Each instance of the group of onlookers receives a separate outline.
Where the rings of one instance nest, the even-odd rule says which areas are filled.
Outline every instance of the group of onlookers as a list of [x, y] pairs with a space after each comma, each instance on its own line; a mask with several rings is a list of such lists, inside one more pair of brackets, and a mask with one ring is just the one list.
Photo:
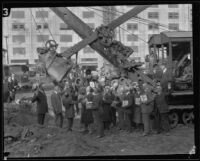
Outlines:
[[[103, 86], [96, 82], [94, 86], [81, 87], [77, 88], [74, 84], [70, 85], [66, 83], [66, 86], [63, 88], [56, 83], [55, 82], [55, 87], [51, 95], [51, 103], [55, 117], [55, 124], [62, 129], [63, 126], [64, 115], [67, 119], [68, 124], [67, 129], [68, 131], [72, 131], [73, 127], [73, 123], [75, 115], [80, 111], [81, 118], [80, 119], [80, 123], [84, 128], [84, 133], [92, 133], [97, 132], [99, 138], [105, 135], [104, 131], [113, 128], [131, 133], [139, 130], [143, 130], [143, 137], [152, 133], [159, 133], [163, 131], [168, 135], [170, 129], [168, 115], [169, 108], [168, 107], [166, 93], [162, 88], [159, 82], [157, 83], [157, 87], [153, 89], [150, 85], [144, 84], [142, 80], [138, 80], [138, 86], [129, 88], [125, 86], [119, 96], [116, 89], [109, 86]], [[37, 109], [38, 113], [38, 123], [43, 125], [45, 115], [48, 111], [47, 99], [44, 91], [41, 86], [34, 87], [35, 93], [32, 102], [38, 101]], [[63, 115], [63, 105], [65, 109], [65, 114]]]

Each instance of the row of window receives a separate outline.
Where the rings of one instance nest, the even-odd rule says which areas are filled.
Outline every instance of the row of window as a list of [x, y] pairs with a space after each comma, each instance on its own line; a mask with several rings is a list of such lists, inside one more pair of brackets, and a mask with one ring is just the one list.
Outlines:
[[[180, 6], [177, 4], [172, 4], [168, 5], [168, 8], [178, 8]], [[150, 8], [158, 8], [160, 6], [158, 5], [151, 5]], [[133, 5], [128, 5], [128, 7], [136, 7]]]
[[[13, 43], [24, 43], [25, 41], [25, 35], [13, 35], [12, 39]], [[72, 35], [60, 35], [60, 42], [73, 42], [72, 37]], [[37, 42], [43, 42], [49, 40], [49, 35], [37, 35]], [[130, 30], [138, 30], [138, 24], [130, 23], [127, 24], [127, 29]], [[127, 35], [127, 41], [138, 41], [138, 37], [136, 34], [135, 36], [131, 34]], [[179, 30], [179, 24], [173, 23], [169, 23], [169, 29], [172, 30]], [[155, 30], [159, 29], [159, 25], [155, 23], [156, 24], [151, 23], [153, 24], [149, 24], [148, 27], [149, 30]], [[85, 50], [89, 50], [85, 52], [94, 52], [89, 49], [87, 49]]]
[[[24, 18], [25, 16], [25, 12], [23, 11], [12, 11], [12, 18]], [[48, 18], [48, 11], [37, 11], [36, 14], [36, 18]], [[92, 11], [83, 11], [82, 13], [82, 17], [85, 18], [94, 18], [94, 12]], [[168, 18], [171, 19], [175, 19], [179, 18], [179, 13], [177, 12], [169, 12], [168, 14]], [[148, 18], [152, 19], [153, 18], [157, 18], [155, 19], [159, 18], [159, 13], [157, 12], [148, 12]]]
[[[25, 18], [25, 12], [23, 11], [12, 11], [11, 17], [14, 18], [18, 18], [16, 19], [21, 18]], [[49, 14], [49, 12], [47, 11], [36, 11], [36, 16], [35, 14], [36, 18], [48, 18]], [[82, 13], [82, 17], [85, 18], [93, 18], [94, 16], [94, 12], [92, 11], [83, 11]]]
[[[127, 23], [127, 30], [138, 30], [138, 24], [136, 23]], [[179, 30], [179, 24], [177, 23], [169, 23], [168, 25], [169, 29], [178, 30]], [[150, 23], [148, 26], [148, 28], [149, 30], [154, 29], [158, 29], [159, 28], [159, 24], [155, 23]]]
[[[13, 50], [13, 55], [20, 55], [24, 56], [26, 53], [26, 48], [22, 47], [14, 47]], [[88, 46], [83, 49], [83, 53], [93, 53], [96, 51], [94, 50]], [[138, 52], [138, 46], [129, 46], [135, 51], [133, 52]], [[61, 47], [60, 50], [61, 53], [67, 50], [69, 47]], [[149, 36], [151, 36], [150, 34]]]
[[[18, 30], [25, 30], [25, 24], [23, 23], [13, 23], [12, 26], [12, 30], [15, 30], [13, 31]], [[36, 30], [40, 30], [42, 29], [44, 30], [49, 28], [49, 27], [48, 23], [45, 23], [41, 24], [37, 24], [36, 29]], [[68, 26], [68, 25], [64, 23], [60, 23], [60, 30], [72, 30], [72, 28]], [[95, 29], [95, 24], [93, 23], [86, 23], [87, 25], [93, 29]]]
[[[15, 30], [25, 30], [25, 28], [24, 24], [20, 23], [15, 23], [12, 25], [12, 29]], [[138, 24], [136, 23], [127, 23], [127, 30], [138, 30]], [[175, 23], [170, 23], [168, 24], [169, 28], [169, 29], [178, 30], [179, 28], [179, 24]], [[150, 30], [154, 29], [158, 29], [159, 27], [160, 26], [156, 23], [151, 23], [149, 24], [148, 25], [148, 29]], [[46, 23], [42, 24], [38, 24], [36, 28], [37, 30], [44, 29], [48, 29], [48, 24]], [[60, 26], [60, 30], [71, 30], [71, 28], [63, 23], [61, 23]], [[93, 30], [95, 27], [94, 23], [87, 23], [89, 27], [90, 26]]]
[[[179, 13], [177, 12], [168, 12], [168, 19], [178, 19], [179, 17]], [[159, 17], [159, 12], [148, 12], [148, 18], [151, 19], [158, 19]]]

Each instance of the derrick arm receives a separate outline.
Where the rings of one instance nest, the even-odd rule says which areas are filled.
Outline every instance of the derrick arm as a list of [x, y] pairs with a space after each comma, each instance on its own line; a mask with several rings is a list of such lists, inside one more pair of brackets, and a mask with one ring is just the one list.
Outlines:
[[[102, 27], [93, 32], [91, 28], [75, 15], [68, 9], [64, 7], [59, 7], [49, 8], [57, 15], [70, 27], [80, 36], [83, 40], [61, 54], [62, 57], [70, 58], [72, 55], [76, 53], [83, 48], [88, 45], [90, 45], [92, 49], [96, 50], [99, 54], [120, 70], [123, 72], [127, 73], [128, 72], [128, 77], [130, 77], [131, 79], [132, 72], [128, 71], [127, 71], [126, 67], [130, 65], [130, 64], [127, 65], [128, 61], [127, 60], [128, 57], [133, 51], [119, 42], [110, 40], [108, 38], [103, 44], [101, 39], [99, 39], [99, 34], [106, 33], [110, 34], [110, 31], [114, 29], [132, 17], [136, 15], [148, 7], [150, 5], [143, 5], [141, 6], [137, 6], [123, 15], [116, 19], [105, 27]], [[147, 76], [138, 70], [134, 69], [135, 73], [139, 75], [148, 82], [152, 84], [153, 86], [153, 81]], [[125, 51], [125, 57], [112, 46], [122, 47], [122, 51]], [[118, 62], [114, 56], [119, 56], [119, 60], [123, 59], [123, 66], [119, 61]], [[58, 81], [62, 78], [64, 77], [62, 75]], [[113, 54], [112, 53], [118, 53], [116, 54], [111, 55]]]

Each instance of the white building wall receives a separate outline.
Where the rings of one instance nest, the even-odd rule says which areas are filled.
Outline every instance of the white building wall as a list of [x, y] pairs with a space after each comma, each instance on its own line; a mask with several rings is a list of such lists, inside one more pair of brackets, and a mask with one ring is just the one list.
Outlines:
[[[35, 48], [44, 46], [45, 42], [37, 42], [37, 35], [43, 34], [49, 35], [49, 39], [53, 39], [52, 38], [48, 29], [37, 31], [36, 28], [35, 20], [38, 24], [41, 23], [47, 22], [50, 30], [54, 38], [59, 45], [57, 51], [60, 52], [60, 47], [70, 47], [82, 40], [73, 30], [60, 30], [60, 25], [63, 21], [52, 11], [48, 8], [39, 8], [41, 10], [45, 10], [49, 11], [49, 16], [45, 20], [45, 22], [43, 18], [36, 18], [36, 13], [39, 9], [37, 8], [17, 8], [10, 11], [25, 10], [25, 18], [19, 19], [15, 19], [11, 17], [3, 18], [3, 38], [2, 36], [3, 44], [3, 48], [7, 49], [4, 36], [8, 36], [8, 47], [9, 59], [28, 59], [30, 64], [34, 64], [36, 59], [39, 59]], [[157, 34], [168, 29], [165, 27], [161, 27], [157, 30], [149, 30], [147, 25], [145, 25], [143, 21], [137, 19], [132, 19], [121, 25], [116, 30], [116, 39], [121, 41], [124, 45], [131, 46], [138, 46], [138, 52], [134, 52], [132, 56], [135, 57], [140, 57], [143, 62], [145, 57], [148, 53], [148, 34]], [[179, 23], [179, 30], [191, 31], [191, 15], [190, 11], [191, 9], [191, 5], [184, 4], [186, 5], [181, 5], [177, 8], [169, 8], [168, 5], [161, 5], [157, 8], [150, 7], [143, 11], [138, 16], [145, 19], [148, 19], [148, 12], [159, 12], [159, 19], [149, 19], [149, 20], [160, 23], [166, 26], [170, 23]], [[94, 18], [83, 18], [82, 13], [84, 11], [93, 11], [88, 9], [85, 7], [70, 7], [69, 9], [85, 23], [95, 23], [95, 28], [99, 26], [103, 23], [103, 13], [94, 10]], [[91, 53], [84, 53], [82, 49], [79, 52], [78, 63], [84, 63], [80, 60], [83, 58], [98, 58], [98, 62], [84, 62], [87, 64], [98, 64], [98, 68], [101, 68], [103, 64], [103, 59], [97, 52]], [[13, 56], [13, 47], [26, 47], [26, 56]], [[25, 23], [25, 30], [19, 31], [12, 31], [12, 23], [16, 22]], [[25, 35], [25, 43], [13, 43], [12, 38], [13, 35]], [[60, 36], [67, 34], [72, 35], [72, 42], [60, 42]], [[117, 11], [125, 13], [135, 6], [123, 6], [116, 6]], [[138, 23], [138, 30], [132, 31], [127, 31], [127, 23]], [[127, 41], [127, 34], [135, 34], [139, 36], [138, 41]], [[179, 19], [168, 19], [168, 12], [179, 12]], [[100, 7], [94, 7], [100, 10], [104, 10]], [[31, 10], [34, 17], [34, 19], [31, 14]], [[120, 13], [116, 13], [119, 17]], [[120, 30], [120, 35], [118, 34]], [[72, 57], [75, 58], [75, 56]]]

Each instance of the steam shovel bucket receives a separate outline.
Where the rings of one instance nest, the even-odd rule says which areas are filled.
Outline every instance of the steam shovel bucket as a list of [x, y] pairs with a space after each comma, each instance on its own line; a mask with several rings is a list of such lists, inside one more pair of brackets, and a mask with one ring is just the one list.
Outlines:
[[48, 52], [41, 54], [39, 54], [39, 59], [45, 64], [45, 68], [47, 73], [50, 77], [58, 82], [59, 82], [69, 73], [73, 66], [73, 61], [72, 63], [71, 59], [67, 59], [59, 56], [54, 52], [48, 51]]

